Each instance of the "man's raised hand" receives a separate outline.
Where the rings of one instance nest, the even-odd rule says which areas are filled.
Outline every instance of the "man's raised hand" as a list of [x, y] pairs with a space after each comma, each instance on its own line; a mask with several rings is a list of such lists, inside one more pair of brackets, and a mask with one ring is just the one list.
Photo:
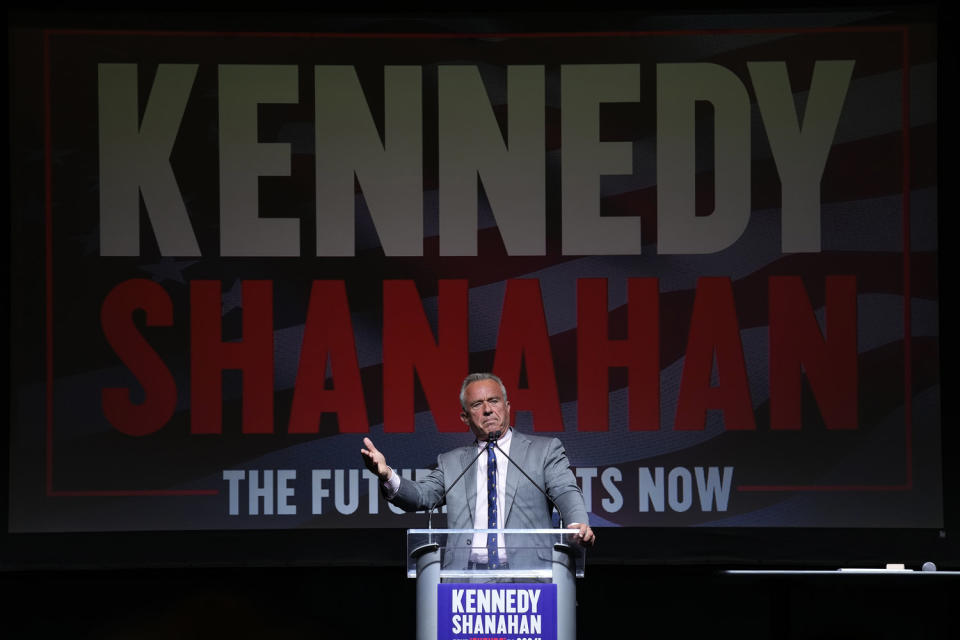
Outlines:
[[360, 449], [366, 468], [379, 477], [381, 481], [385, 482], [389, 479], [392, 472], [391, 468], [386, 464], [384, 455], [377, 449], [368, 437], [364, 437], [363, 442], [365, 448]]

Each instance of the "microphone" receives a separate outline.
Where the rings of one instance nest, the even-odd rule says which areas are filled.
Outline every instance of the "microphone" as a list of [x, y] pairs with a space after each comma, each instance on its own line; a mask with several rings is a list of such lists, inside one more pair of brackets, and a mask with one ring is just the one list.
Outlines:
[[[476, 457], [472, 460], [470, 464], [466, 466], [457, 478], [445, 490], [436, 503], [432, 506], [428, 512], [428, 529], [432, 529], [432, 518], [433, 512], [439, 508], [444, 503], [446, 496], [453, 489], [466, 473], [477, 461], [480, 457], [486, 453], [491, 446], [495, 446], [496, 441], [500, 438], [502, 432], [499, 430], [488, 433], [487, 440], [487, 445], [480, 450]], [[501, 453], [504, 450], [500, 449]]]

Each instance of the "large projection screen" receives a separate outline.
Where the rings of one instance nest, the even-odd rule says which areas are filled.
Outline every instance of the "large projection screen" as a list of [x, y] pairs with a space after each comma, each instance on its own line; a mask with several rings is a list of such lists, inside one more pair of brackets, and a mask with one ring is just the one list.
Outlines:
[[384, 503], [358, 452], [369, 436], [397, 471], [415, 478], [436, 464], [436, 454], [470, 442], [456, 394], [469, 371], [493, 371], [504, 379], [518, 430], [562, 439], [597, 527], [935, 529], [943, 528], [938, 307], [937, 60], [935, 24], [892, 20], [882, 12], [640, 18], [614, 31], [523, 31], [438, 28], [421, 32], [55, 28], [11, 30], [12, 369], [8, 532], [14, 533], [404, 528], [425, 523]]

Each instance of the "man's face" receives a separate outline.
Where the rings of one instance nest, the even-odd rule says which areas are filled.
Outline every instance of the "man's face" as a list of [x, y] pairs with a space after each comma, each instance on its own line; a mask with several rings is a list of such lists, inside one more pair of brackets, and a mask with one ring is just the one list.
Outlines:
[[502, 396], [500, 385], [493, 380], [486, 379], [470, 383], [465, 390], [465, 407], [461, 417], [462, 421], [468, 425], [478, 440], [486, 440], [489, 433], [499, 430], [503, 435], [509, 427], [510, 421], [510, 405]]

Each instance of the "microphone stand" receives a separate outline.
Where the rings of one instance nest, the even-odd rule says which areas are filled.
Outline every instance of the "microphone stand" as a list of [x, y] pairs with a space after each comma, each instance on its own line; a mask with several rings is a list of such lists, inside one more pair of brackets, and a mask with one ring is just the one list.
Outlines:
[[523, 468], [514, 461], [510, 457], [504, 450], [496, 445], [496, 441], [490, 442], [498, 451], [504, 455], [507, 459], [524, 477], [528, 479], [549, 502], [558, 513], [560, 517], [560, 528], [563, 528], [563, 523], [564, 519], [561, 511], [554, 501], [550, 497], [527, 473]]
[[[477, 461], [481, 456], [489, 450], [491, 446], [496, 447], [496, 442], [501, 435], [501, 431], [495, 431], [488, 435], [486, 446], [482, 448], [475, 458], [463, 470], [444, 492], [435, 504], [431, 508], [428, 512], [428, 529], [432, 530], [432, 517], [433, 513], [439, 506], [443, 504], [447, 495], [466, 473]], [[432, 533], [427, 539], [432, 542]], [[504, 450], [500, 449], [501, 453]]]
[[[504, 455], [507, 459], [516, 469], [520, 471], [523, 476], [529, 480], [548, 501], [557, 512], [559, 516], [559, 528], [563, 529], [564, 517], [561, 510], [555, 502], [538, 483], [534, 481], [526, 471], [511, 458], [502, 448], [498, 447], [495, 440], [488, 443], [488, 447], [492, 445]], [[569, 544], [562, 542], [555, 543], [554, 548], [559, 551], [569, 552]]]

